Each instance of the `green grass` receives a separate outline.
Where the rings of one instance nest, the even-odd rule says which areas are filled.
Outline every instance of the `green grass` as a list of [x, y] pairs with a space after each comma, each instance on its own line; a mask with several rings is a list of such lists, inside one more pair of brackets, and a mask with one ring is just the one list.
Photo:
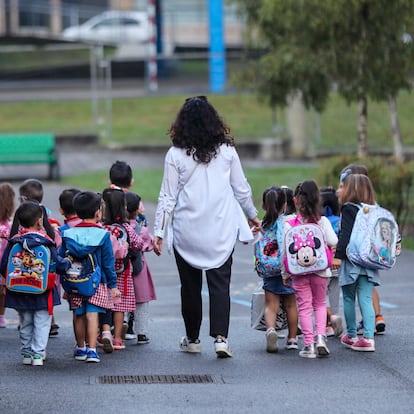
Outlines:
[[[120, 146], [125, 145], [141, 145], [145, 144], [164, 145], [169, 143], [167, 132], [185, 98], [184, 94], [177, 96], [149, 96], [130, 99], [114, 99], [112, 103], [113, 107], [112, 120], [112, 137], [102, 137], [102, 143]], [[13, 102], [0, 106], [0, 132], [27, 132], [48, 131], [58, 134], [98, 133], [100, 128], [93, 126], [91, 101], [34, 101], [32, 102]], [[272, 111], [265, 105], [258, 102], [254, 94], [209, 95], [209, 99], [230, 126], [237, 143], [272, 136]], [[319, 150], [356, 151], [357, 106], [353, 105], [348, 107], [337, 94], [332, 93], [327, 109], [321, 116], [321, 132], [320, 141], [317, 135], [317, 115], [310, 112], [307, 118], [309, 137], [313, 140], [315, 148]], [[370, 148], [392, 149], [392, 142], [390, 132], [388, 110], [386, 104], [370, 102], [369, 106], [368, 143]], [[399, 97], [399, 116], [404, 145], [414, 145], [414, 96], [403, 92]], [[277, 111], [279, 126], [286, 127], [286, 111]], [[104, 103], [102, 102], [102, 112], [104, 112]]]
[[[305, 178], [316, 178], [317, 167], [285, 167], [283, 168], [265, 168], [261, 169], [245, 168], [245, 174], [253, 190], [255, 204], [259, 209], [261, 205], [261, 197], [264, 189], [273, 184], [280, 185], [286, 185], [291, 187], [295, 187], [297, 183]], [[142, 197], [144, 201], [157, 202], [160, 187], [162, 178], [162, 170], [158, 169], [146, 169], [142, 170], [133, 170], [134, 184], [131, 190], [138, 193]], [[70, 176], [63, 178], [62, 182], [70, 186], [100, 192], [108, 185], [108, 174], [107, 170]]]

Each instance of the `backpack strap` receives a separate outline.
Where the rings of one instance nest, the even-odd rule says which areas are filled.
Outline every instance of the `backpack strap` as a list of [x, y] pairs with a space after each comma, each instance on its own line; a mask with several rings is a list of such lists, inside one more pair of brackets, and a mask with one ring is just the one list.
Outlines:
[[287, 221], [292, 227], [298, 226], [298, 225], [302, 224], [301, 220], [302, 216], [299, 214], [297, 215], [293, 218], [292, 219]]

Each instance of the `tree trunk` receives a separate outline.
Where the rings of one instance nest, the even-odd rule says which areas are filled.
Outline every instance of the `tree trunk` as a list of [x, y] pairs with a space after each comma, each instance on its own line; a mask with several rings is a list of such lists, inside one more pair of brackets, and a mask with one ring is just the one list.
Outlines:
[[393, 141], [393, 154], [395, 158], [399, 161], [403, 161], [403, 147], [400, 128], [398, 117], [397, 103], [395, 96], [390, 95], [388, 100], [389, 106], [391, 126], [392, 137]]
[[359, 158], [366, 158], [368, 154], [367, 151], [367, 99], [365, 95], [360, 97], [359, 102], [358, 125], [358, 154]]

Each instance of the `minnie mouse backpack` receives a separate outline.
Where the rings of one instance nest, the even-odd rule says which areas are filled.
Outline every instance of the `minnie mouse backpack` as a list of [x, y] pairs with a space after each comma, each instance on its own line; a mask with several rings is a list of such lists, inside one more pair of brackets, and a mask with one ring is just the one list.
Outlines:
[[332, 260], [332, 252], [326, 243], [324, 234], [320, 226], [315, 223], [302, 223], [299, 216], [298, 216], [287, 222], [292, 226], [287, 232], [284, 239], [284, 252], [285, 250], [284, 263], [286, 272], [292, 275], [304, 275], [319, 272], [325, 270], [331, 266]]

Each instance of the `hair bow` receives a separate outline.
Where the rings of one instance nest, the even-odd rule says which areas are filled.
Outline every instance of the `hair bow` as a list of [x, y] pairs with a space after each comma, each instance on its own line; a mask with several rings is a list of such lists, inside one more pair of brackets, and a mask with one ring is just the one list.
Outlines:
[[304, 247], [308, 247], [315, 248], [314, 235], [313, 231], [311, 231], [306, 235], [305, 239], [303, 239], [298, 235], [297, 234], [293, 235], [294, 243], [294, 247], [295, 251], [299, 251], [299, 250]]

